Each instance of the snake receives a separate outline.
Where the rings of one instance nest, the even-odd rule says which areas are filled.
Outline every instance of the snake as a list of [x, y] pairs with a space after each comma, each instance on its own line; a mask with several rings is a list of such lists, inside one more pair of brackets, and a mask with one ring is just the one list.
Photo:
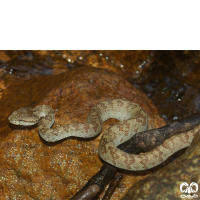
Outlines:
[[67, 124], [53, 129], [51, 128], [55, 120], [55, 114], [53, 109], [47, 105], [39, 105], [34, 108], [28, 107], [24, 107], [14, 111], [9, 117], [8, 119], [12, 124], [26, 126], [32, 126], [30, 125], [38, 124], [39, 135], [47, 142], [55, 142], [72, 136], [84, 138], [92, 138], [100, 134], [103, 128], [103, 122], [111, 118], [117, 119], [121, 122], [118, 122], [105, 131], [101, 138], [98, 151], [101, 158], [108, 163], [114, 166], [125, 170], [138, 171], [152, 168], [158, 165], [164, 161], [170, 156], [179, 150], [189, 146], [196, 133], [200, 128], [199, 126], [191, 130], [171, 137], [167, 139], [159, 146], [148, 152], [137, 154], [131, 154], [125, 152], [116, 147], [119, 145], [130, 139], [134, 134], [151, 129], [151, 127], [148, 121], [148, 116], [144, 109], [138, 104], [134, 102], [120, 99], [110, 99], [98, 103], [91, 108], [87, 118], [87, 123], [77, 123]]

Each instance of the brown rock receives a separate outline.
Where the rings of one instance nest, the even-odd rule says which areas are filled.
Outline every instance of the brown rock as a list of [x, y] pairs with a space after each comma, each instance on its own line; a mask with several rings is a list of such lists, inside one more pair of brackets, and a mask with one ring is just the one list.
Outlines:
[[[0, 163], [1, 167], [0, 174], [0, 193], [1, 199], [55, 199], [59, 200], [64, 199], [69, 199], [98, 171], [102, 164], [98, 156], [98, 145], [101, 136], [90, 140], [86, 140], [75, 138], [71, 138], [55, 143], [51, 144], [44, 141], [39, 137], [37, 127], [20, 127], [9, 124], [8, 117], [13, 111], [19, 108], [28, 106], [33, 107], [44, 104], [51, 106], [55, 110], [56, 116], [56, 121], [53, 127], [60, 126], [71, 123], [81, 123], [86, 122], [87, 116], [91, 107], [102, 100], [118, 98], [129, 100], [140, 104], [146, 111], [149, 116], [149, 121], [154, 129], [163, 125], [164, 127], [165, 123], [152, 103], [142, 92], [132, 86], [120, 76], [108, 70], [83, 67], [75, 70], [54, 76], [44, 76], [35, 78], [25, 82], [20, 81], [14, 83], [10, 83], [9, 90], [7, 89], [2, 98], [0, 103], [1, 109], [0, 117], [1, 123], [1, 128], [0, 132], [5, 137], [1, 137], [0, 150]], [[130, 186], [138, 180], [129, 175], [124, 180], [113, 197], [113, 199], [118, 199], [124, 196]], [[104, 127], [103, 132], [116, 121], [117, 120], [110, 120], [104, 123]]]
[[[122, 200], [143, 199], [141, 200], [158, 199], [181, 199], [180, 195], [184, 195], [180, 190], [180, 186], [183, 182], [187, 182], [189, 186], [193, 182], [197, 183], [200, 187], [200, 130], [195, 136], [192, 143], [185, 153], [177, 159], [164, 168], [144, 179], [140, 181], [136, 184], [131, 187], [131, 188]], [[196, 194], [200, 199], [200, 192], [199, 188]], [[193, 186], [193, 190], [197, 190], [195, 186]], [[184, 190], [187, 187], [183, 188]]]
[[0, 60], [4, 62], [6, 62], [10, 61], [10, 57], [6, 54], [6, 51], [2, 51], [1, 49], [0, 54]]

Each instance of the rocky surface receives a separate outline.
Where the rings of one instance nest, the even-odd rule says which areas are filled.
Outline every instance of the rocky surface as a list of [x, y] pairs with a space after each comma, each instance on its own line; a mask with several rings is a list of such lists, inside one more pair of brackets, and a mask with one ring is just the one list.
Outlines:
[[[103, 69], [98, 69], [87, 67], [80, 68], [53, 76], [41, 76], [24, 81], [10, 82], [0, 100], [1, 114], [0, 112], [1, 127], [0, 132], [5, 137], [1, 137], [0, 150], [0, 195], [1, 199], [22, 199], [26, 200], [33, 199], [54, 199], [58, 200], [71, 198], [87, 181], [91, 177], [98, 171], [102, 164], [97, 152], [99, 142], [101, 135], [93, 140], [85, 140], [74, 138], [70, 138], [53, 144], [45, 142], [39, 137], [37, 127], [22, 127], [10, 125], [8, 121], [8, 116], [16, 109], [27, 106], [33, 107], [37, 105], [47, 104], [55, 110], [56, 114], [56, 119], [54, 127], [70, 123], [80, 123], [85, 122], [90, 109], [94, 105], [98, 102], [108, 99], [121, 98], [139, 103], [145, 110], [149, 117], [149, 121], [153, 128], [164, 126], [165, 122], [160, 116], [156, 108], [148, 98], [140, 91], [128, 83], [124, 78], [110, 71]], [[119, 187], [111, 199], [121, 199], [132, 185], [144, 176], [138, 176], [134, 178], [131, 173], [124, 178]], [[110, 120], [104, 123], [104, 127], [103, 132], [110, 126], [116, 122], [116, 120]]]

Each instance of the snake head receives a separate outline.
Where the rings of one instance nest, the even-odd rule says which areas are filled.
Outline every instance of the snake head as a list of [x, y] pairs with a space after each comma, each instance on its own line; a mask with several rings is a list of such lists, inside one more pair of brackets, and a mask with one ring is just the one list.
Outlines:
[[38, 123], [39, 120], [37, 116], [33, 114], [33, 109], [29, 107], [25, 107], [21, 108], [15, 111], [10, 115], [8, 119], [10, 122], [11, 123], [17, 125], [30, 126], [35, 124]]

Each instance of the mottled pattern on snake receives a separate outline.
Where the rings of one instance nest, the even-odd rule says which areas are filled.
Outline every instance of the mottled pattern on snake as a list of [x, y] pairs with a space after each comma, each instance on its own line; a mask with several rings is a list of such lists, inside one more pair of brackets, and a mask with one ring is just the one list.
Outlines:
[[112, 100], [107, 100], [99, 103], [92, 107], [87, 119], [87, 123], [79, 124], [80, 123], [68, 124], [54, 129], [50, 129], [53, 124], [55, 119], [54, 109], [46, 105], [40, 105], [33, 108], [25, 107], [13, 112], [9, 119], [10, 122], [14, 124], [26, 126], [38, 123], [39, 135], [45, 140], [49, 142], [53, 142], [72, 136], [86, 138], [96, 137], [102, 130], [103, 122], [111, 118], [115, 118], [122, 121], [107, 129], [103, 135], [99, 145], [99, 154], [102, 159], [111, 164], [117, 167], [128, 170], [143, 170], [151, 168], [161, 163], [174, 153], [179, 150], [190, 145], [195, 133], [199, 130], [199, 126], [192, 130], [172, 137], [168, 139], [161, 145], [149, 152], [139, 155], [129, 154], [124, 152], [117, 148], [117, 146], [131, 138], [135, 134], [146, 130], [151, 127], [148, 124], [148, 117], [145, 111], [136, 103], [119, 99]]

